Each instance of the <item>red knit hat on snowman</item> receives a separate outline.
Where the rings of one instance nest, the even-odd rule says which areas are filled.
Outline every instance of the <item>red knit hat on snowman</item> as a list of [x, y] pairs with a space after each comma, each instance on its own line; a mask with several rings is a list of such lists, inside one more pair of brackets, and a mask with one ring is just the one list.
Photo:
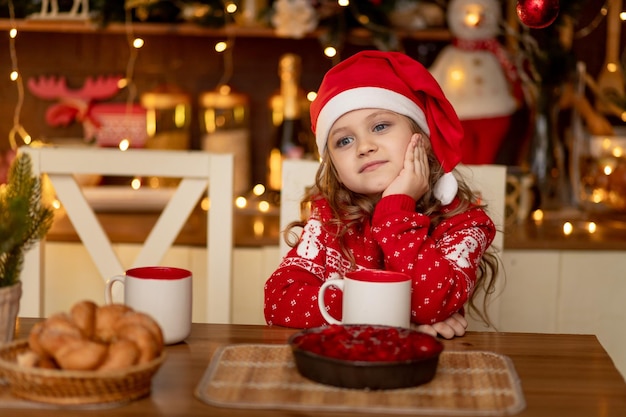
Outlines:
[[358, 109], [373, 108], [389, 110], [413, 119], [429, 138], [435, 155], [441, 164], [445, 173], [435, 185], [433, 191], [436, 198], [444, 205], [449, 204], [456, 195], [459, 185], [451, 172], [461, 160], [461, 141], [463, 137], [463, 129], [455, 111], [445, 96], [438, 83], [424, 66], [406, 55], [398, 52], [370, 51], [362, 51], [341, 62], [329, 70], [322, 81], [316, 98], [312, 103], [310, 109], [312, 129], [315, 134], [319, 154], [323, 155], [330, 130], [335, 121], [346, 113]]

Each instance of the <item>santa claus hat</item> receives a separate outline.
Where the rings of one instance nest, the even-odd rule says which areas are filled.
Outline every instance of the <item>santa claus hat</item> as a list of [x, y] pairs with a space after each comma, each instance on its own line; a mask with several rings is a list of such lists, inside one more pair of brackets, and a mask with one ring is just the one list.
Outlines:
[[312, 128], [316, 136], [316, 143], [321, 156], [325, 148], [329, 132], [335, 121], [344, 114], [354, 110], [368, 108], [386, 109], [406, 116], [414, 120], [429, 137], [435, 155], [441, 164], [445, 173], [434, 187], [435, 196], [445, 205], [449, 204], [456, 194], [458, 187], [456, 180], [451, 172], [461, 159], [461, 141], [463, 137], [463, 129], [454, 109], [445, 96], [438, 83], [424, 66], [406, 55], [398, 52], [364, 51], [352, 56], [336, 65], [327, 72], [319, 88], [317, 97], [312, 103], [310, 108]]

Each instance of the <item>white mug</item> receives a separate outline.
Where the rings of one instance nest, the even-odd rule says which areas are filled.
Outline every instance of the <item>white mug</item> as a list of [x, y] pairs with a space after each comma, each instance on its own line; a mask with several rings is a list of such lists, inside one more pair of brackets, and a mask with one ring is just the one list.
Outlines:
[[[383, 325], [410, 328], [411, 279], [408, 275], [398, 272], [366, 269], [357, 271], [348, 272], [343, 279], [334, 279], [324, 282], [320, 288], [318, 296], [318, 302], [321, 314], [329, 324], [360, 324]], [[342, 316], [341, 320], [332, 317], [327, 311], [324, 296], [327, 289], [332, 286], [336, 287], [343, 293], [342, 310]]]
[[140, 312], [146, 313], [156, 320], [161, 327], [166, 344], [173, 344], [183, 341], [191, 333], [192, 311], [192, 273], [187, 270], [173, 267], [151, 266], [130, 269], [123, 275], [118, 275], [107, 280], [105, 288], [105, 302], [108, 304], [112, 303], [112, 289], [115, 282], [123, 283], [124, 287], [124, 304]]

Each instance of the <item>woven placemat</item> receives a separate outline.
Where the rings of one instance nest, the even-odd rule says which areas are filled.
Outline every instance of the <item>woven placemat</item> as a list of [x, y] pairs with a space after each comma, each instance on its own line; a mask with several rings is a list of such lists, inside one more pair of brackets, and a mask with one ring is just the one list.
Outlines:
[[414, 388], [374, 391], [338, 388], [317, 383], [302, 377], [296, 369], [289, 345], [242, 344], [224, 346], [216, 351], [195, 393], [198, 398], [209, 405], [238, 408], [306, 410], [311, 411], [343, 411], [368, 413], [474, 415], [478, 416], [516, 414], [525, 408], [525, 402], [518, 377], [511, 361], [508, 357], [491, 352], [481, 351], [444, 351], [441, 356], [436, 376], [431, 382]]

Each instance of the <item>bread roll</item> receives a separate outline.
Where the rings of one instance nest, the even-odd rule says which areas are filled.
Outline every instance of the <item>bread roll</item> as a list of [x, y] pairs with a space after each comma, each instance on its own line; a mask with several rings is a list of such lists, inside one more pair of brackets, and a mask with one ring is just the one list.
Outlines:
[[141, 364], [146, 363], [154, 359], [159, 355], [161, 348], [152, 333], [146, 327], [136, 324], [128, 324], [118, 328], [115, 333], [117, 338], [131, 341], [135, 343], [139, 349], [140, 353], [138, 363]]
[[95, 327], [96, 311], [98, 307], [94, 302], [87, 300], [76, 303], [73, 305], [70, 311], [70, 315], [75, 323], [79, 328], [85, 338], [90, 339], [92, 338], [95, 332]]
[[[163, 333], [160, 327], [156, 321], [150, 316], [146, 314], [141, 312], [132, 311], [127, 313], [116, 323], [114, 332], [115, 331], [117, 334], [117, 330], [125, 325], [136, 324], [147, 328], [152, 334], [154, 336], [158, 346], [162, 347], [164, 343]], [[160, 349], [158, 354], [161, 354]]]
[[62, 369], [71, 370], [93, 370], [100, 366], [104, 361], [107, 355], [107, 346], [90, 340], [82, 339], [74, 339], [69, 341], [58, 349], [53, 356]]
[[77, 325], [73, 323], [68, 315], [62, 314], [57, 314], [47, 319], [37, 338], [39, 344], [43, 351], [44, 355], [48, 355], [54, 357], [58, 349], [67, 344], [73, 341], [83, 339], [84, 337]]
[[45, 321], [43, 322], [39, 322], [34, 325], [29, 334], [28, 341], [29, 348], [38, 355], [46, 355], [46, 352], [39, 342], [39, 338], [42, 331], [46, 323]]
[[135, 343], [129, 340], [121, 339], [113, 342], [109, 345], [107, 355], [104, 361], [98, 369], [101, 370], [117, 370], [126, 368], [135, 364], [139, 361], [140, 353], [139, 349]]
[[120, 320], [127, 312], [132, 311], [132, 309], [122, 304], [110, 304], [99, 307], [96, 312], [95, 329], [95, 338], [103, 342], [111, 343], [115, 335], [114, 330], [116, 322]]

